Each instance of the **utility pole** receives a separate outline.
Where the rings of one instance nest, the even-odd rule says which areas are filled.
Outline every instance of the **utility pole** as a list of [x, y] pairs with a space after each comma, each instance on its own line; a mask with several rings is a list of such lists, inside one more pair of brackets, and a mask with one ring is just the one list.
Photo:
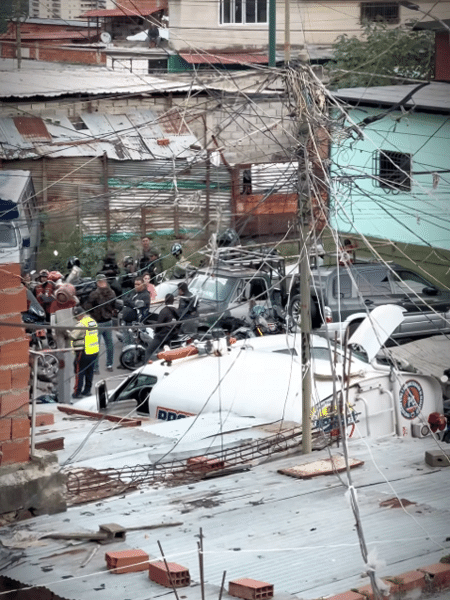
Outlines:
[[15, 8], [16, 42], [16, 49], [17, 67], [19, 71], [21, 68], [22, 57], [21, 34], [21, 25], [20, 4], [20, 0], [15, 0]]
[[269, 0], [269, 13], [268, 17], [269, 25], [269, 67], [276, 67], [276, 0]]
[[289, 64], [290, 60], [290, 0], [285, 0], [285, 21], [284, 44], [284, 63], [286, 67]]

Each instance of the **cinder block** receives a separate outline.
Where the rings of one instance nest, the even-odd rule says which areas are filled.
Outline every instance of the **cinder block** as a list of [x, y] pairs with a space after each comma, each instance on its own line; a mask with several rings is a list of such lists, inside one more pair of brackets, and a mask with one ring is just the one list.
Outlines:
[[1, 418], [0, 421], [0, 442], [3, 441], [10, 440], [11, 438], [11, 419], [7, 418]]
[[445, 450], [433, 450], [425, 452], [425, 462], [429, 465], [433, 467], [446, 467], [450, 466], [450, 450], [443, 449]]
[[29, 458], [29, 441], [30, 440], [26, 439], [21, 441], [15, 441], [13, 440], [4, 442], [0, 446], [0, 463], [2, 466], [7, 464], [28, 462]]
[[229, 594], [233, 596], [241, 598], [245, 600], [256, 600], [268, 598], [272, 598], [274, 595], [274, 586], [271, 584], [247, 578], [229, 581]]
[[36, 427], [52, 425], [54, 424], [54, 417], [53, 413], [36, 413], [35, 421], [35, 425]]
[[144, 551], [140, 549], [130, 549], [132, 550], [114, 551], [105, 553], [105, 557], [108, 569], [115, 574], [121, 574], [131, 572], [146, 571], [148, 568], [149, 555]]
[[165, 587], [186, 587], [190, 585], [190, 577], [189, 570], [182, 566], [175, 563], [167, 563], [168, 571], [163, 561], [157, 562], [150, 562], [148, 567], [149, 571], [149, 578], [153, 581]]
[[423, 568], [419, 569], [418, 570], [423, 572], [431, 584], [434, 589], [450, 587], [450, 564], [444, 563], [437, 563]]
[[28, 389], [18, 393], [12, 392], [0, 395], [0, 417], [5, 416], [16, 416], [20, 409], [26, 405], [28, 411], [29, 397], [29, 393]]
[[12, 418], [12, 426], [11, 439], [16, 440], [24, 438], [29, 438], [30, 432], [30, 420], [26, 417], [22, 417], [18, 418]]

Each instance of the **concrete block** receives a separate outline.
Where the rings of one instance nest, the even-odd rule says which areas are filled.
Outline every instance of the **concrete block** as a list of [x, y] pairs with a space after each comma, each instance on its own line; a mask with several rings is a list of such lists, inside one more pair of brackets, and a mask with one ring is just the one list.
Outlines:
[[425, 452], [425, 462], [429, 465], [433, 467], [446, 467], [450, 466], [450, 450], [433, 450]]

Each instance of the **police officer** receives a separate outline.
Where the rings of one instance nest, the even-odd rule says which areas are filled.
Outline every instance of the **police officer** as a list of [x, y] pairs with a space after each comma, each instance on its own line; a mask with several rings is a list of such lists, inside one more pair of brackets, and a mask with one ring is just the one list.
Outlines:
[[91, 390], [94, 373], [95, 362], [98, 356], [99, 350], [99, 341], [97, 325], [96, 321], [83, 310], [79, 305], [73, 309], [73, 313], [78, 322], [77, 326], [69, 334], [72, 340], [72, 346], [75, 351], [74, 368], [75, 380], [74, 391], [71, 398], [77, 399], [82, 397], [91, 395]]

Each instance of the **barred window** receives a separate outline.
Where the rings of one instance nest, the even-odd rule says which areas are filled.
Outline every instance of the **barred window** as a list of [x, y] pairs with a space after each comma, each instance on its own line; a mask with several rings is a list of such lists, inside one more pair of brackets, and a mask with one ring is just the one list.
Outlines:
[[381, 150], [378, 155], [377, 175], [378, 181], [378, 185], [383, 188], [393, 190], [393, 189], [407, 191], [411, 189], [411, 155], [403, 153], [385, 150]]
[[361, 21], [368, 21], [372, 22], [377, 21], [382, 21], [394, 24], [399, 22], [399, 4], [394, 2], [368, 2], [366, 3], [361, 3]]

